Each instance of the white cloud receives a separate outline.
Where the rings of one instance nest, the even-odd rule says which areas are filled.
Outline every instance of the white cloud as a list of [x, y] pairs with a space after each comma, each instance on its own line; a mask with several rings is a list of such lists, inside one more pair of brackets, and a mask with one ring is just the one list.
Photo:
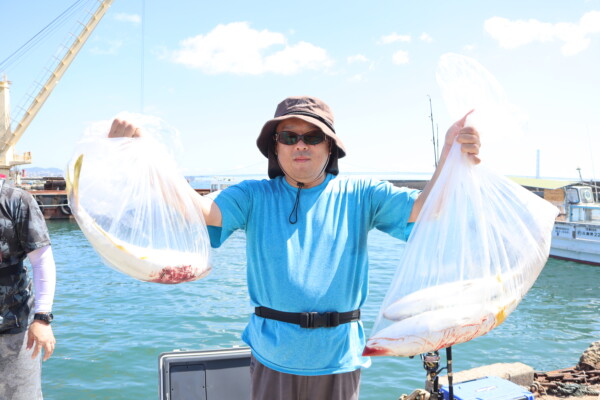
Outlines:
[[361, 54], [355, 54], [357, 55], [350, 56], [347, 58], [347, 62], [349, 63], [364, 62], [368, 62], [368, 58]]
[[580, 21], [580, 27], [585, 31], [591, 33], [596, 33], [600, 32], [600, 11], [592, 11], [583, 15]]
[[406, 64], [409, 62], [409, 57], [408, 52], [400, 50], [400, 51], [395, 52], [392, 57], [394, 64], [399, 64], [397, 65]]
[[136, 14], [135, 14], [118, 13], [114, 15], [114, 19], [118, 21], [125, 22], [130, 22], [135, 24], [139, 24], [141, 21], [141, 16]]
[[388, 44], [396, 42], [410, 42], [411, 40], [411, 36], [409, 35], [398, 35], [397, 33], [393, 33], [388, 35], [380, 37], [380, 42], [384, 44]]
[[332, 65], [332, 61], [327, 57], [327, 52], [323, 49], [306, 42], [301, 42], [292, 46], [287, 46], [282, 50], [264, 58], [264, 72], [271, 72], [284, 75], [300, 73], [302, 69], [318, 70]]
[[296, 44], [290, 45], [283, 34], [266, 30], [259, 31], [251, 28], [247, 22], [235, 22], [224, 25], [220, 24], [205, 35], [199, 35], [180, 41], [180, 48], [170, 53], [170, 59], [174, 62], [212, 74], [227, 73], [242, 75], [255, 75], [267, 73], [273, 73], [285, 75], [295, 74], [305, 70], [318, 70], [325, 69], [333, 64], [325, 50], [312, 44], [302, 41]]
[[499, 17], [493, 17], [485, 21], [484, 28], [493, 38], [497, 40], [500, 46], [509, 49], [515, 48], [532, 43], [537, 42], [545, 43], [558, 41], [564, 43], [561, 47], [562, 54], [566, 56], [574, 55], [583, 51], [588, 47], [591, 41], [588, 35], [600, 32], [600, 11], [592, 11], [583, 15], [578, 23], [561, 22], [553, 24], [532, 19], [526, 21], [522, 20], [511, 21], [505, 18]]
[[433, 38], [428, 34], [424, 32], [424, 33], [421, 34], [419, 38], [421, 39], [419, 40], [429, 43], [433, 42]]

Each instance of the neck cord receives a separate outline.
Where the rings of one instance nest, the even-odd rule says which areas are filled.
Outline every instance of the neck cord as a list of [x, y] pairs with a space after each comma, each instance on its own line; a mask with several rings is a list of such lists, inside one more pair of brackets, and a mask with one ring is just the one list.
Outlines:
[[[294, 206], [288, 218], [289, 222], [292, 224], [296, 224], [298, 219], [298, 210], [300, 198], [300, 190], [306, 186], [305, 182], [301, 182], [296, 180], [288, 174], [286, 172], [281, 165], [277, 155], [277, 162], [279, 166], [284, 173], [285, 177], [289, 178], [295, 182], [298, 188], [295, 201]], [[318, 180], [323, 176], [329, 161], [330, 156], [329, 155], [322, 169], [315, 179], [309, 182], [308, 184], [312, 184]]]
[[288, 218], [288, 221], [292, 224], [296, 224], [298, 219], [298, 209], [300, 197], [300, 190], [304, 187], [304, 183], [300, 182], [297, 182], [298, 189], [296, 195], [294, 206]]

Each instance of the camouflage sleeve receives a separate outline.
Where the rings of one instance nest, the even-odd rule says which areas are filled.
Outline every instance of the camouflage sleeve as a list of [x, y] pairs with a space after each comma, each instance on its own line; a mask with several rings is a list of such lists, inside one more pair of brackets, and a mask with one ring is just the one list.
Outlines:
[[51, 244], [49, 235], [43, 214], [33, 196], [27, 192], [22, 191], [20, 210], [20, 217], [15, 223], [15, 228], [17, 232], [22, 246], [26, 253]]

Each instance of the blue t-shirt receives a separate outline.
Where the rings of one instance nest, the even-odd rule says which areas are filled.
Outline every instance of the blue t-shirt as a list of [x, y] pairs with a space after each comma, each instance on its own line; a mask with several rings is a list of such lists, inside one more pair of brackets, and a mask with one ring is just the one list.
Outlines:
[[[374, 227], [405, 241], [409, 226], [408, 219], [418, 191], [395, 187], [391, 183], [365, 179], [340, 178], [329, 174], [321, 185], [300, 191], [296, 224], [289, 223], [289, 217], [294, 207], [298, 190], [281, 177], [270, 180], [245, 181], [224, 190], [214, 199], [222, 212], [222, 228], [209, 227], [212, 247], [219, 247], [237, 228], [246, 232], [247, 277], [251, 306], [263, 306], [285, 312], [343, 312], [359, 309], [365, 302], [368, 291], [368, 269], [367, 236]], [[253, 314], [242, 338], [252, 349], [254, 355], [261, 363], [277, 371], [300, 375], [318, 375], [347, 372], [370, 365], [370, 358], [361, 356], [366, 341], [362, 321], [347, 323], [334, 328], [307, 329], [297, 325], [259, 317]]]

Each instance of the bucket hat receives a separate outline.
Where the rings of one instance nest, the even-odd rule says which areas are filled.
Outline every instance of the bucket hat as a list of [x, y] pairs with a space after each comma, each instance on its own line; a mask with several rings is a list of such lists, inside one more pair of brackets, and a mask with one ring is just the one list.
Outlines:
[[273, 136], [276, 130], [277, 125], [283, 120], [291, 118], [299, 118], [316, 126], [324, 132], [332, 141], [332, 146], [330, 159], [326, 168], [327, 172], [337, 175], [339, 171], [337, 162], [338, 158], [344, 157], [346, 153], [344, 144], [335, 132], [333, 113], [327, 104], [318, 98], [307, 96], [293, 96], [285, 99], [279, 103], [276, 109], [274, 117], [265, 123], [257, 140], [257, 146], [263, 155], [269, 159], [268, 171], [269, 177], [283, 176], [284, 174], [279, 165], [275, 151], [275, 142]]

